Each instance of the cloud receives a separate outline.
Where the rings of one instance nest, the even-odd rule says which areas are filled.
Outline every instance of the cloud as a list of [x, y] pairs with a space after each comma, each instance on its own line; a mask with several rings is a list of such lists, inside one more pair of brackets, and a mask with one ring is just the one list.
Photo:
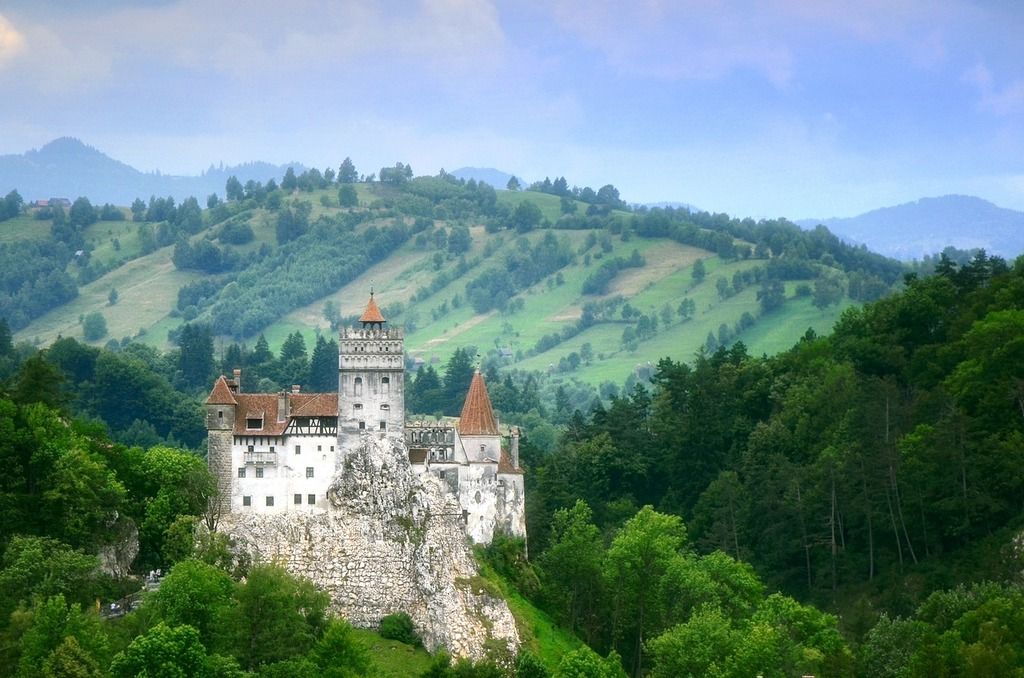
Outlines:
[[1024, 113], [1024, 79], [1012, 80], [1001, 87], [997, 86], [994, 75], [985, 64], [979, 62], [965, 72], [960, 80], [973, 86], [979, 93], [978, 109], [1000, 116], [1009, 116]]
[[23, 50], [25, 42], [24, 37], [17, 31], [12, 23], [2, 15], [0, 15], [0, 68]]
[[[33, 59], [24, 61], [26, 78], [68, 80], [62, 74], [70, 71], [89, 86], [101, 85], [116, 74], [108, 66], [129, 71], [151, 63], [163, 68], [173, 67], [247, 83], [275, 77], [299, 78], [381, 64], [401, 64], [406, 71], [438, 75], [484, 70], [501, 62], [505, 42], [497, 12], [489, 0], [424, 0], [400, 7], [355, 1], [340, 2], [253, 0], [242, 6], [232, 0], [179, 0], [158, 5], [118, 6], [88, 16], [53, 12], [23, 17], [36, 39], [28, 42]], [[5, 40], [14, 40], [18, 34], [0, 22], [0, 65], [3, 61]], [[91, 73], [85, 72], [84, 66], [94, 67]]]

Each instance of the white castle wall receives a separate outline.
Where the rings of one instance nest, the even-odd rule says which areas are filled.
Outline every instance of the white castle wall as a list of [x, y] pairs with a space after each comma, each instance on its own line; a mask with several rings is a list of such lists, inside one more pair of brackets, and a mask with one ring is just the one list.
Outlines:
[[413, 473], [407, 451], [401, 437], [363, 435], [328, 491], [327, 511], [315, 513], [271, 514], [250, 512], [226, 516], [220, 528], [234, 536], [237, 544], [258, 559], [278, 562], [295, 574], [305, 576], [330, 595], [333, 609], [357, 626], [375, 627], [386, 614], [401, 610], [409, 613], [429, 650], [444, 646], [456, 657], [483, 658], [487, 647], [497, 642], [515, 653], [521, 640], [506, 602], [490, 595], [479, 586], [478, 571], [461, 520], [461, 506], [436, 478]]

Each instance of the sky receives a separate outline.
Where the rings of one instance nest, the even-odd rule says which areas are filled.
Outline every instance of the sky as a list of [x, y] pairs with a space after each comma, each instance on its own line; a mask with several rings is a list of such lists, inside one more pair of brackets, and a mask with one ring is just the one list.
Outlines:
[[977, 195], [1004, 207], [1024, 208], [1024, 2], [947, 0], [765, 0], [749, 2], [622, 0], [424, 0], [419, 2], [326, 0], [76, 0], [0, 0], [0, 154], [23, 152], [69, 135], [141, 170], [194, 176], [212, 164], [262, 161], [336, 167], [349, 155], [364, 174], [405, 161], [420, 175], [467, 166], [494, 167], [530, 180], [564, 175], [572, 186], [614, 184], [629, 202], [678, 201], [743, 217], [848, 217], [874, 208], [950, 193]]

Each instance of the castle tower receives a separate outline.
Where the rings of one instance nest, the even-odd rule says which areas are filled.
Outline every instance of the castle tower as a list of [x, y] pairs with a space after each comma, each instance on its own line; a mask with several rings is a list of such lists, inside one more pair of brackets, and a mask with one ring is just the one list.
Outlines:
[[361, 327], [345, 327], [340, 331], [339, 350], [338, 431], [339, 463], [350, 451], [359, 448], [361, 437], [365, 435], [385, 436], [390, 434], [402, 437], [405, 417], [404, 404], [404, 342], [401, 328], [389, 328], [371, 293], [367, 306], [359, 321]]
[[232, 449], [237, 401], [234, 396], [239, 387], [240, 375], [236, 369], [234, 379], [229, 381], [223, 375], [218, 378], [206, 402], [206, 426], [208, 433], [208, 468], [216, 480], [218, 494], [213, 508], [220, 514], [228, 513], [231, 507], [232, 477]]
[[501, 452], [500, 433], [483, 377], [478, 368], [474, 373], [458, 423], [458, 430], [463, 442], [469, 462], [484, 461], [498, 462]]

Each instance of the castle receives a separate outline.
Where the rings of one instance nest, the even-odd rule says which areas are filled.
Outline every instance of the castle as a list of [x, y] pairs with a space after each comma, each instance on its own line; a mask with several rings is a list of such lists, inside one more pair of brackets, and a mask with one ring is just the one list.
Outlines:
[[357, 327], [345, 327], [340, 331], [338, 393], [303, 393], [298, 385], [277, 394], [241, 392], [241, 371], [217, 379], [207, 400], [208, 464], [218, 483], [217, 507], [222, 515], [277, 514], [316, 514], [331, 511], [331, 489], [346, 470], [346, 462], [368, 445], [401, 442], [402, 454], [414, 474], [439, 480], [442, 487], [457, 500], [462, 512], [454, 517], [474, 544], [489, 544], [495, 533], [526, 537], [524, 481], [518, 458], [519, 433], [515, 428], [502, 437], [482, 374], [475, 372], [458, 421], [406, 422], [404, 396], [405, 374], [403, 329], [388, 326], [372, 294]]

